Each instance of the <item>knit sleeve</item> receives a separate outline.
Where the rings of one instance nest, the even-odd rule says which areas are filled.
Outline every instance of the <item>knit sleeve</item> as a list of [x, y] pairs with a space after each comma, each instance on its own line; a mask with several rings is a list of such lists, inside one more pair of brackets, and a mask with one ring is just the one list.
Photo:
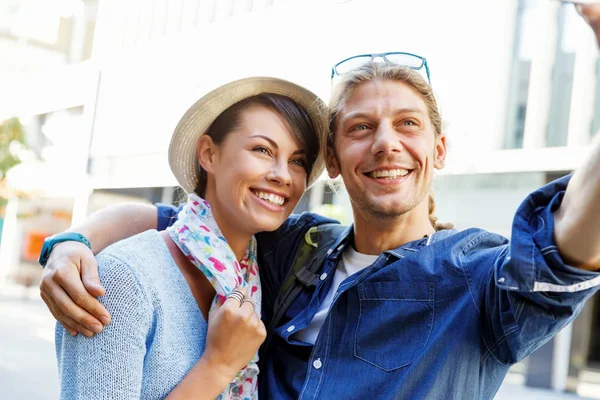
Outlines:
[[152, 310], [148, 294], [135, 274], [134, 268], [128, 263], [110, 255], [101, 253], [98, 257], [99, 277], [107, 293], [98, 299], [112, 315], [112, 322], [100, 333], [89, 339], [80, 334], [73, 338], [58, 324], [56, 331], [56, 348], [60, 383], [61, 399], [140, 399], [147, 340], [151, 340], [152, 326]]

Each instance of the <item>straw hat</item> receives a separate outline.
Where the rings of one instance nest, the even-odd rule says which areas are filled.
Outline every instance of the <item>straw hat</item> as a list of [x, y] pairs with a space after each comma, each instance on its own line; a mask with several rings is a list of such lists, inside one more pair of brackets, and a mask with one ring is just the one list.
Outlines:
[[[193, 192], [199, 182], [200, 176], [200, 168], [197, 155], [197, 144], [200, 137], [205, 134], [215, 119], [229, 107], [247, 98], [264, 93], [276, 94], [288, 97], [300, 105], [307, 111], [312, 122], [316, 129], [320, 144], [326, 140], [328, 130], [326, 106], [320, 98], [308, 90], [298, 85], [278, 78], [262, 77], [253, 77], [234, 81], [219, 87], [205, 95], [189, 108], [180, 120], [174, 131], [170, 144], [168, 157], [171, 169], [181, 187], [188, 193]], [[316, 160], [308, 181], [309, 187], [319, 177], [324, 168], [324, 156], [322, 153]]]

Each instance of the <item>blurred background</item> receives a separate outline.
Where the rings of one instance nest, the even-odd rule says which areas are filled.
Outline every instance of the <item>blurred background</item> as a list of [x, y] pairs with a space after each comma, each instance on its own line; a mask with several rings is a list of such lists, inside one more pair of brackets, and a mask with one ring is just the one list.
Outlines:
[[[123, 201], [176, 203], [183, 196], [168, 168], [167, 150], [172, 130], [185, 109], [206, 92], [233, 79], [255, 75], [276, 76], [302, 84], [328, 100], [331, 65], [343, 58], [362, 53], [404, 51], [426, 56], [430, 67], [432, 84], [439, 99], [450, 148], [446, 168], [434, 182], [439, 220], [453, 222], [459, 229], [474, 225], [509, 236], [513, 213], [526, 194], [549, 181], [573, 171], [585, 155], [593, 135], [600, 130], [600, 62], [591, 30], [568, 4], [550, 0], [454, 1], [430, 0], [132, 0], [0, 0], [0, 399], [57, 399], [58, 380], [54, 356], [53, 320], [40, 300], [37, 287], [42, 270], [36, 262], [44, 237], [65, 229], [101, 207]], [[497, 398], [600, 398], [600, 296], [589, 300], [579, 318], [551, 341], [511, 371]], [[350, 202], [342, 186], [332, 193], [325, 176], [305, 194], [298, 211], [313, 210], [351, 223]]]

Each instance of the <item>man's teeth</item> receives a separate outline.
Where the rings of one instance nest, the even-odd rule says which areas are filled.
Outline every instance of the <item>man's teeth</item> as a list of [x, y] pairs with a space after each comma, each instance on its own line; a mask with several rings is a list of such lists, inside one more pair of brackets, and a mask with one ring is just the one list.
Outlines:
[[377, 170], [371, 172], [367, 175], [373, 178], [380, 178], [395, 179], [399, 177], [406, 176], [409, 172], [408, 170], [402, 169], [396, 169], [392, 170]]
[[267, 193], [259, 191], [253, 191], [253, 194], [259, 198], [280, 206], [285, 202], [285, 199], [282, 197], [271, 193]]

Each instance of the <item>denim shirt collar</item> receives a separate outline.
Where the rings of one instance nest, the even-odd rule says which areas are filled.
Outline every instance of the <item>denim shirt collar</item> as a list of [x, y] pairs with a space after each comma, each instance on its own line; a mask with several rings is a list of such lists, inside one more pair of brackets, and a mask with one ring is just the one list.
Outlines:
[[[423, 238], [406, 243], [394, 249], [389, 250], [382, 252], [394, 256], [397, 258], [403, 258], [408, 254], [416, 252], [422, 248], [444, 239], [458, 232], [456, 229], [447, 229], [438, 231]], [[352, 224], [347, 228], [333, 246], [328, 250], [327, 257], [328, 259], [337, 260], [340, 256], [348, 244], [353, 243], [354, 225]]]

